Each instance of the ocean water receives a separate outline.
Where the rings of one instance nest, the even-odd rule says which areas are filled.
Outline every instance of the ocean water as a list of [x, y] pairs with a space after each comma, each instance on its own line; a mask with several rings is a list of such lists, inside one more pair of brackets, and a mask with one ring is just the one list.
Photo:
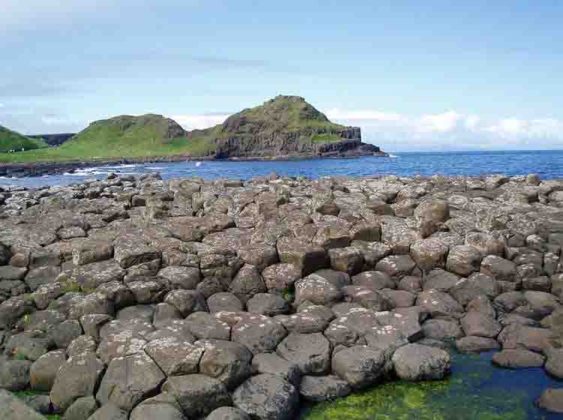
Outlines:
[[482, 353], [478, 355], [452, 353], [452, 375], [443, 381], [414, 383], [402, 382], [393, 382], [378, 385], [365, 391], [334, 401], [304, 407], [300, 415], [301, 420], [341, 419], [354, 420], [407, 419], [430, 420], [528, 420], [553, 420], [563, 418], [561, 414], [550, 413], [538, 407], [535, 401], [547, 387], [561, 387], [563, 382], [547, 376], [542, 368], [510, 369], [495, 368], [491, 364], [492, 352]]
[[328, 176], [374, 176], [387, 175], [410, 176], [418, 175], [429, 176], [437, 174], [445, 175], [472, 176], [488, 174], [523, 175], [535, 172], [543, 179], [563, 178], [563, 150], [552, 151], [445, 152], [438, 153], [400, 153], [392, 154], [388, 157], [367, 157], [340, 159], [321, 159], [282, 161], [216, 161], [159, 163], [120, 165], [108, 165], [78, 170], [73, 173], [24, 178], [0, 178], [0, 186], [14, 186], [37, 187], [49, 185], [66, 185], [94, 178], [103, 178], [112, 172], [124, 174], [140, 174], [159, 171], [164, 179], [197, 176], [207, 179], [226, 178], [244, 179], [276, 173], [285, 176], [302, 176], [313, 178]]

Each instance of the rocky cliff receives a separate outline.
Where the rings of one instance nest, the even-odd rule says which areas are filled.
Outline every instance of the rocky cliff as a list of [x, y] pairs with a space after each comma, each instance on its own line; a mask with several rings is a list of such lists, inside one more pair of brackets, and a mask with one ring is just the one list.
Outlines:
[[278, 96], [260, 106], [244, 110], [229, 117], [223, 124], [204, 130], [195, 130], [187, 134], [189, 140], [204, 139], [214, 144], [213, 153], [216, 158], [272, 158], [366, 154], [380, 153], [380, 148], [361, 142], [361, 132], [359, 127], [348, 127], [331, 122], [326, 116], [300, 97], [294, 96]]

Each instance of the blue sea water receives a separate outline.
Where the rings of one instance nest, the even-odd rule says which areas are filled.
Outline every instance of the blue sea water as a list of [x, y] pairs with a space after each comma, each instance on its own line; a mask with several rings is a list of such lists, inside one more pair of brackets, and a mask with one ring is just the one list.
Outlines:
[[523, 175], [535, 172], [543, 179], [563, 178], [563, 150], [555, 151], [502, 151], [468, 152], [398, 153], [385, 157], [365, 157], [345, 159], [322, 159], [279, 161], [217, 161], [157, 163], [126, 165], [108, 165], [79, 170], [74, 173], [15, 179], [11, 178], [0, 178], [0, 186], [7, 186], [11, 185], [33, 187], [48, 185], [66, 185], [94, 178], [102, 178], [111, 172], [126, 174], [139, 174], [158, 171], [165, 179], [198, 176], [206, 179], [227, 178], [245, 179], [275, 173], [285, 176], [302, 176], [313, 178], [328, 176], [373, 176], [388, 175], [409, 176], [418, 175], [429, 176], [437, 174], [445, 175], [474, 176], [488, 174]]

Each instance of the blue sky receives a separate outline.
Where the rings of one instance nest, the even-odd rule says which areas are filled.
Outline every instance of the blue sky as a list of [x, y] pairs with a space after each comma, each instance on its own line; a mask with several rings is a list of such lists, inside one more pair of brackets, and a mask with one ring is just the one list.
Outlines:
[[159, 0], [0, 0], [0, 124], [27, 133], [48, 133], [80, 130], [93, 120], [120, 114], [160, 113], [174, 118], [187, 128], [199, 128], [220, 122], [225, 116], [246, 107], [257, 105], [278, 94], [301, 95], [334, 120], [362, 127], [364, 139], [391, 151], [418, 150], [563, 148], [563, 2], [546, 0], [534, 1], [343, 1]]

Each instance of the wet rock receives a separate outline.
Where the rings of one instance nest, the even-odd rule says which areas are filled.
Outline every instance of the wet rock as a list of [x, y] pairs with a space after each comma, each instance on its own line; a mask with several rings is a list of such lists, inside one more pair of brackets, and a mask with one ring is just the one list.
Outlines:
[[545, 370], [552, 376], [559, 379], [563, 379], [563, 349], [559, 348], [550, 348], [546, 351], [547, 359], [545, 366]]
[[551, 412], [558, 413], [563, 413], [563, 388], [547, 388], [541, 395], [537, 402], [538, 406]]
[[466, 314], [461, 320], [462, 327], [466, 335], [478, 336], [490, 338], [496, 337], [501, 330], [501, 325], [493, 318], [478, 312], [473, 311]]
[[275, 375], [265, 374], [260, 374], [249, 379], [237, 388], [233, 395], [233, 399], [234, 405], [251, 416], [267, 420], [289, 420], [293, 418], [298, 406], [299, 396], [297, 391], [294, 386]]
[[502, 344], [503, 349], [513, 349], [524, 348], [533, 351], [540, 352], [550, 347], [550, 340], [552, 337], [552, 332], [548, 329], [524, 326], [516, 324], [510, 324], [502, 330], [498, 337], [498, 341]]
[[331, 400], [347, 396], [351, 391], [350, 385], [345, 381], [335, 376], [309, 376], [307, 375], [302, 378], [299, 388], [300, 393], [307, 401], [319, 402], [327, 400]]
[[486, 352], [492, 350], [497, 350], [501, 347], [496, 340], [489, 338], [474, 336], [467, 336], [456, 340], [455, 344], [458, 351], [464, 353], [475, 353]]
[[541, 354], [523, 349], [505, 349], [494, 354], [492, 360], [495, 365], [502, 367], [515, 369], [520, 368], [543, 367], [545, 358]]
[[342, 379], [348, 383], [352, 388], [359, 389], [367, 387], [376, 383], [382, 375], [384, 371], [385, 358], [383, 352], [366, 346], [354, 346], [341, 350], [334, 355], [332, 361], [332, 371]]
[[448, 294], [431, 289], [431, 290], [421, 292], [418, 297], [415, 303], [423, 308], [433, 317], [442, 316], [446, 316], [459, 317], [463, 312], [463, 307]]
[[438, 348], [430, 347], [418, 344], [409, 344], [398, 349], [392, 356], [392, 360], [395, 372], [400, 379], [411, 381], [428, 380], [441, 379], [449, 372], [450, 366], [450, 357], [447, 352]]
[[462, 337], [464, 335], [462, 331], [458, 322], [454, 320], [440, 319], [428, 319], [422, 326], [422, 330], [425, 337], [433, 339], [442, 340], [454, 339]]

